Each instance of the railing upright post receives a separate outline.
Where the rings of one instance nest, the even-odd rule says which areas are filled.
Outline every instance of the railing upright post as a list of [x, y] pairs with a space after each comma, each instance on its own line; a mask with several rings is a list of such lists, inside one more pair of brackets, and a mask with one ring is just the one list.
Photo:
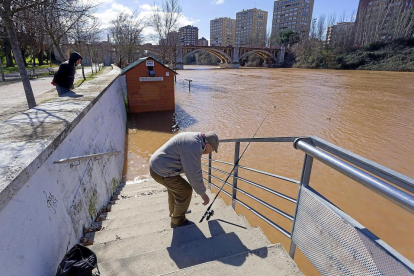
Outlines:
[[209, 153], [208, 168], [208, 188], [211, 192], [211, 175], [212, 171], [211, 169], [212, 163], [211, 159], [212, 161], [212, 153]]
[[237, 185], [237, 181], [238, 171], [239, 163], [238, 165], [239, 160], [240, 148], [240, 142], [236, 142], [235, 145], [234, 165], [233, 176], [233, 182], [232, 201], [232, 207], [235, 211], [236, 200], [237, 196], [237, 189], [236, 191]]
[[[291, 239], [293, 239], [294, 230], [295, 226], [296, 218], [298, 210], [300, 198], [301, 191], [301, 187], [308, 187], [309, 185], [312, 168], [313, 161], [313, 157], [307, 154], [305, 154], [304, 162], [302, 172], [297, 200], [297, 201], [294, 218], [292, 230], [292, 237]], [[290, 255], [292, 259], [294, 259], [296, 248], [296, 244], [291, 240], [289, 254]]]

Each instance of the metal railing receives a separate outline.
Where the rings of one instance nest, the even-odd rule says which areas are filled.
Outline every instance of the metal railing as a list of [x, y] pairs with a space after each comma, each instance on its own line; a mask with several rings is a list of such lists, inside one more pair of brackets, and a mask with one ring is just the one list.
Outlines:
[[[71, 163], [70, 166], [71, 168], [79, 165], [81, 160], [92, 159], [95, 161], [101, 160], [100, 158], [107, 155], [110, 156], [114, 155], [119, 154], [122, 152], [120, 151], [113, 151], [111, 152], [102, 153], [87, 155], [82, 156], [67, 158], [58, 160], [53, 162], [54, 164]], [[74, 163], [74, 162], [78, 162], [79, 163]]]
[[[323, 206], [335, 215], [340, 217], [350, 225], [360, 225], [326, 200], [311, 191], [310, 184], [310, 178], [314, 160], [319, 161], [339, 172], [349, 177], [404, 209], [414, 214], [414, 197], [407, 192], [414, 193], [414, 180], [392, 170], [336, 146], [316, 137], [272, 137], [270, 138], [249, 138], [220, 140], [220, 143], [235, 143], [233, 163], [212, 159], [212, 154], [207, 158], [202, 158], [209, 162], [201, 164], [209, 169], [202, 171], [208, 176], [203, 178], [208, 184], [210, 190], [212, 185], [217, 189], [221, 188], [212, 182], [212, 179], [216, 180], [232, 189], [231, 193], [221, 190], [224, 194], [232, 198], [232, 205], [234, 209], [237, 203], [246, 208], [291, 240], [289, 254], [294, 259], [296, 247], [295, 240], [301, 242], [300, 236], [301, 230], [296, 231], [297, 235], [293, 238], [296, 224], [301, 225], [297, 220], [300, 210], [310, 206], [300, 206], [301, 198], [301, 194], [312, 194], [315, 202], [321, 201]], [[293, 143], [294, 148], [305, 153], [300, 181], [236, 164], [239, 159], [240, 146], [242, 142], [263, 143]], [[297, 185], [299, 187], [297, 199], [285, 195], [273, 189], [239, 176], [239, 169], [256, 173]], [[292, 203], [297, 204], [294, 216], [290, 215], [269, 203], [237, 187], [240, 181], [261, 189]], [[293, 222], [291, 233], [238, 198], [238, 192], [276, 213]], [[397, 266], [402, 265], [407, 271], [414, 272], [413, 264], [384, 243], [377, 240], [370, 240], [375, 246], [380, 247], [379, 251], [385, 251], [386, 255], [397, 261]], [[223, 170], [213, 167], [213, 162], [234, 167], [233, 175]], [[323, 265], [313, 257], [305, 255], [320, 271], [324, 271]], [[214, 171], [232, 178], [232, 183], [225, 183], [223, 179], [213, 175]], [[318, 224], [318, 217], [314, 222]]]

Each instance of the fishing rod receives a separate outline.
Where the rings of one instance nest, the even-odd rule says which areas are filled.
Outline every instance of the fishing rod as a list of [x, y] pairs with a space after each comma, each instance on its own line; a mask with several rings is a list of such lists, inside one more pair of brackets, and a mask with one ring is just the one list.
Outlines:
[[[231, 175], [241, 159], [249, 146], [250, 146], [251, 142], [248, 143], [248, 144], [241, 155], [237, 160], [235, 163], [235, 164], [230, 172], [227, 177], [222, 186], [217, 193], [209, 207], [208, 207], [206, 211], [199, 222], [199, 223], [203, 222], [204, 218], [206, 218], [207, 222], [214, 214], [214, 210], [210, 210], [215, 201], [227, 182], [227, 181]], [[252, 138], [254, 138], [257, 134], [263, 124], [271, 112], [269, 111], [257, 129]], [[274, 110], [276, 107], [277, 106], [273, 106]]]

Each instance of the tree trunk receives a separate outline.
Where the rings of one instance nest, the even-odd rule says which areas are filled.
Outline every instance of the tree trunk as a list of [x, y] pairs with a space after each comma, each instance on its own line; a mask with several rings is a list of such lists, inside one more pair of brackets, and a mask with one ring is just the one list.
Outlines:
[[[58, 53], [61, 59], [61, 62], [64, 62], [66, 60], [62, 52], [61, 51], [60, 47], [59, 46], [59, 42], [61, 41], [56, 41], [54, 37], [53, 36], [52, 34], [51, 36], [49, 32], [49, 34], [52, 40], [53, 44], [57, 50]], [[52, 48], [53, 50], [53, 47]]]
[[4, 72], [3, 68], [2, 59], [0, 59], [0, 70], [2, 78], [3, 83], [5, 80]]
[[84, 67], [83, 63], [81, 63], [82, 69], [82, 73], [84, 81], [86, 80], [84, 69]]
[[32, 48], [32, 56], [31, 54], [32, 58], [32, 70], [34, 74], [35, 72], [35, 58], [34, 51]]
[[29, 109], [30, 109], [36, 106], [36, 103], [31, 85], [24, 64], [24, 62], [14, 29], [12, 20], [10, 17], [10, 1], [4, 1], [3, 6], [3, 12], [0, 14], [2, 18], [9, 38], [16, 62], [18, 67], [28, 104]]
[[45, 50], [41, 49], [38, 55], [38, 60], [39, 66], [44, 65], [44, 51]]
[[[24, 49], [20, 49], [20, 51], [23, 61], [24, 66], [26, 67], [28, 66], [26, 58], [26, 50]], [[18, 63], [16, 59], [16, 55], [15, 53], [14, 56], [16, 64]], [[13, 52], [14, 53], [14, 49]]]
[[91, 64], [92, 74], [94, 73], [93, 68], [93, 62], [90, 50], [90, 46], [87, 44], [86, 44], [88, 52], [90, 59]]
[[49, 51], [49, 59], [50, 67], [52, 67], [52, 55], [53, 45]]
[[10, 42], [8, 38], [6, 36], [4, 39], [4, 43], [6, 59], [6, 67], [14, 67], [13, 57], [12, 54], [12, 50]]

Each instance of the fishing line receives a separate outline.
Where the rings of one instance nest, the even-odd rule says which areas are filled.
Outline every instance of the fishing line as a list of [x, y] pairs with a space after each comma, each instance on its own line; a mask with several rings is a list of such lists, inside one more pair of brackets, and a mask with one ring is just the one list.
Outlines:
[[[235, 163], [235, 164], [230, 172], [227, 177], [222, 186], [217, 193], [209, 207], [208, 207], [206, 211], [199, 222], [200, 223], [206, 218], [207, 222], [210, 218], [210, 217], [214, 215], [214, 210], [210, 210], [216, 199], [224, 187], [227, 182], [227, 181], [233, 172], [236, 167], [237, 165], [238, 167], [239, 162], [244, 155], [249, 146], [250, 146], [251, 142], [248, 143], [248, 144], [241, 155]], [[260, 129], [267, 118], [271, 113], [270, 111], [269, 111], [257, 129], [252, 138], [254, 138], [257, 134]], [[274, 105], [273, 108], [274, 110], [276, 107], [276, 105]]]

